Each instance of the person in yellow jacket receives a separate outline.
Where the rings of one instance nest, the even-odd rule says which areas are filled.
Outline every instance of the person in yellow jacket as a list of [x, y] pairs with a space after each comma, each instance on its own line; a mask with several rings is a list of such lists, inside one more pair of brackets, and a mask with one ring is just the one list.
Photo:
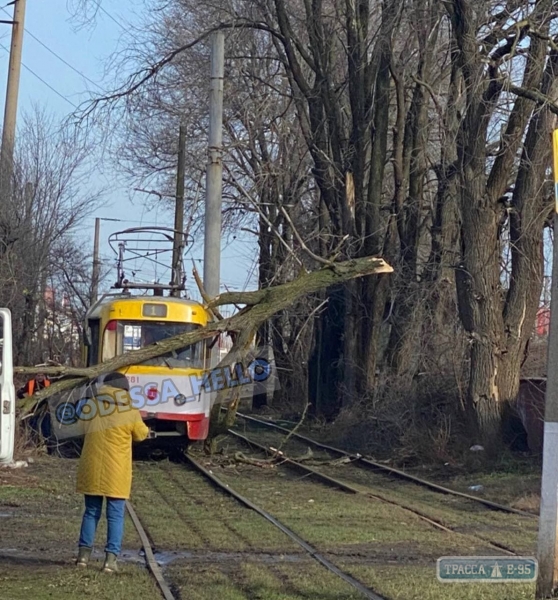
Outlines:
[[79, 409], [79, 416], [83, 423], [84, 442], [77, 473], [77, 492], [85, 495], [85, 508], [80, 532], [77, 565], [83, 567], [87, 566], [91, 553], [99, 520], [102, 514], [103, 500], [106, 499], [107, 539], [103, 569], [106, 573], [117, 571], [116, 560], [120, 552], [124, 528], [125, 502], [130, 496], [132, 477], [132, 441], [139, 442], [145, 440], [149, 435], [149, 430], [143, 422], [138, 410], [132, 407], [127, 377], [115, 371], [105, 376], [102, 387], [95, 396], [81, 405]]

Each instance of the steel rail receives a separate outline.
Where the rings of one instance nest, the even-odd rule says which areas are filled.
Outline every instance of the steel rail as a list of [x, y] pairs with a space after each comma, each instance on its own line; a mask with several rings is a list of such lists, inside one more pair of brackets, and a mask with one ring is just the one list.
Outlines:
[[398, 507], [417, 516], [430, 525], [444, 532], [467, 537], [471, 536], [479, 540], [493, 548], [504, 552], [509, 555], [517, 556], [517, 552], [505, 545], [471, 534], [465, 534], [445, 525], [439, 521], [430, 517], [421, 511], [410, 507], [388, 498], [375, 492], [368, 491], [364, 491], [344, 482], [325, 474], [286, 456], [282, 451], [280, 452], [273, 448], [265, 446], [233, 430], [229, 429], [229, 433], [238, 438], [248, 445], [255, 447], [268, 454], [276, 457], [281, 460], [281, 464], [285, 464], [289, 467], [306, 472], [306, 473], [315, 477], [327, 485], [353, 494], [367, 497], [388, 504]]
[[309, 555], [328, 570], [342, 579], [360, 592], [362, 595], [370, 600], [388, 600], [368, 588], [359, 581], [335, 565], [322, 555], [312, 546], [306, 541], [269, 513], [255, 504], [223, 482], [191, 456], [185, 453], [185, 459], [216, 486], [230, 495], [242, 504], [256, 512], [271, 523], [304, 549]]
[[521, 515], [522, 516], [532, 518], [538, 518], [536, 515], [482, 498], [478, 497], [431, 482], [392, 467], [378, 463], [370, 459], [359, 454], [354, 454], [322, 443], [300, 434], [299, 434], [277, 424], [239, 413], [236, 413], [240, 418], [290, 434], [294, 437], [314, 446], [352, 459], [357, 464], [362, 465], [389, 473], [403, 479], [414, 482], [419, 485], [444, 494], [448, 494], [464, 498], [484, 505], [494, 510]]
[[160, 567], [156, 561], [154, 556], [152, 547], [147, 534], [136, 512], [131, 503], [127, 499], [126, 503], [126, 507], [142, 543], [145, 555], [145, 559], [148, 567], [156, 581], [162, 593], [165, 600], [177, 600], [175, 596], [172, 593], [163, 575]]

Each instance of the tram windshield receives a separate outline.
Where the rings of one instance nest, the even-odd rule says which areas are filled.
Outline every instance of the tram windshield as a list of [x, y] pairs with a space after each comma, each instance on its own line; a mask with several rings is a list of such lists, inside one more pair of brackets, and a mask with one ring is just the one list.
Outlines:
[[[104, 335], [103, 344], [103, 361], [133, 350], [139, 349], [152, 344], [184, 333], [193, 332], [201, 326], [195, 324], [177, 323], [173, 322], [139, 321], [112, 321], [107, 324]], [[161, 356], [146, 360], [140, 364], [144, 365], [177, 368], [191, 368], [200, 369], [204, 368], [204, 353], [205, 341], [201, 342], [168, 352]]]

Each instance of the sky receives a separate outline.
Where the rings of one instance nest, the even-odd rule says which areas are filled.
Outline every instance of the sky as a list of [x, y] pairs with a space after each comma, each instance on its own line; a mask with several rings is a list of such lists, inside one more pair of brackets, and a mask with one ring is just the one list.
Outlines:
[[[72, 112], [77, 105], [88, 98], [88, 90], [95, 89], [96, 84], [106, 89], [115, 73], [105, 73], [107, 60], [119, 47], [123, 33], [140, 19], [141, 3], [128, 0], [104, 0], [94, 25], [80, 29], [69, 11], [68, 0], [27, 0], [23, 54], [18, 107], [18, 124], [23, 113], [37, 106], [62, 119]], [[110, 190], [103, 198], [103, 206], [89, 216], [78, 234], [92, 253], [95, 217], [115, 219], [120, 221], [101, 221], [101, 258], [106, 266], [112, 265], [116, 257], [107, 241], [110, 234], [132, 227], [158, 226], [173, 227], [174, 215], [166, 207], [150, 208], [145, 201], [145, 194], [131, 191], [120, 173], [107, 164], [102, 171], [91, 172], [91, 189], [106, 188]], [[222, 242], [221, 274], [222, 289], [240, 290], [257, 288], [257, 243], [245, 234]], [[3, 116], [11, 31], [11, 25], [0, 23], [0, 109]], [[195, 258], [199, 272], [203, 274], [203, 239], [198, 239], [186, 257], [187, 285], [191, 297], [198, 298], [195, 284], [191, 275], [191, 257]], [[156, 275], [168, 279], [159, 267], [157, 271], [146, 261], [141, 264], [142, 278], [149, 279]], [[13, 7], [0, 4], [3, 8], [1, 19], [12, 19]], [[114, 268], [105, 282], [110, 286], [116, 280], [116, 272]]]

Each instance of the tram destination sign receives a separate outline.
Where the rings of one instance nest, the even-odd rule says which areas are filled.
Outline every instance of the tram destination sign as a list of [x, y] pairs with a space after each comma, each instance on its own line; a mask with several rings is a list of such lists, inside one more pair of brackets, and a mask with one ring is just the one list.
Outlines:
[[442, 557], [438, 559], [436, 571], [438, 580], [446, 583], [458, 582], [485, 583], [520, 582], [527, 583], [537, 580], [538, 566], [537, 560], [532, 557], [502, 556], [481, 556], [457, 557]]

